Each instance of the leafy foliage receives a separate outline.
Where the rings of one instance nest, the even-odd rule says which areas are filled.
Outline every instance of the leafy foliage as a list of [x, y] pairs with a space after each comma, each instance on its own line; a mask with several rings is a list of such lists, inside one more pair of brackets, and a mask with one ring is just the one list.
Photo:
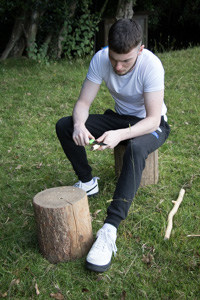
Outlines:
[[[101, 13], [93, 13], [91, 9], [92, 7], [92, 0], [69, 0], [43, 1], [39, 0], [35, 1], [31, 0], [26, 1], [24, 0], [19, 0], [15, 1], [9, 0], [11, 1], [2, 1], [0, 4], [0, 16], [7, 15], [10, 22], [14, 23], [17, 19], [23, 18], [24, 30], [24, 34], [26, 39], [30, 31], [31, 25], [27, 25], [26, 20], [31, 20], [32, 16], [35, 11], [39, 11], [39, 17], [38, 26], [36, 34], [26, 49], [26, 52], [28, 57], [38, 61], [48, 61], [49, 58], [57, 58], [58, 51], [61, 51], [59, 57], [65, 57], [69, 58], [78, 57], [83, 57], [92, 53], [94, 46], [94, 38], [98, 23], [100, 21]], [[46, 36], [50, 37], [48, 43], [46, 40]], [[59, 40], [63, 42], [59, 45]], [[59, 46], [63, 48], [58, 50]], [[6, 18], [5, 20], [0, 22], [6, 22]]]
[[87, 55], [92, 55], [94, 48], [94, 39], [95, 33], [98, 29], [97, 25], [100, 20], [100, 16], [91, 13], [90, 9], [89, 9], [88, 5], [83, 6], [79, 4], [78, 11], [75, 17], [70, 19], [66, 20], [64, 26], [65, 26], [65, 30], [63, 34], [63, 45], [64, 53], [65, 57], [69, 58], [76, 57], [84, 57]]

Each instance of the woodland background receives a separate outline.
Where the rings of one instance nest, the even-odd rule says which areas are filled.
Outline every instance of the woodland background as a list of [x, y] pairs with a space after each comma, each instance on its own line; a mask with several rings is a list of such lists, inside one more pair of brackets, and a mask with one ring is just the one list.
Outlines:
[[132, 17], [134, 13], [145, 12], [148, 16], [148, 48], [153, 51], [164, 52], [162, 51], [176, 50], [198, 45], [200, 41], [200, 0], [164, 0], [162, 1], [154, 0], [73, 0], [0, 0], [0, 58], [3, 60], [9, 57], [16, 57], [25, 56], [39, 61], [43, 61], [51, 59], [82, 57], [93, 54], [97, 49], [95, 48], [96, 38], [100, 23], [107, 18], [111, 18]]

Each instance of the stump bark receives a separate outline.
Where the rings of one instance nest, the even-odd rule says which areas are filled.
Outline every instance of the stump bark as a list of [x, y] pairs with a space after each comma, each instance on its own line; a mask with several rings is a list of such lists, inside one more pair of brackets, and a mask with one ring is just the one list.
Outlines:
[[48, 259], [52, 263], [56, 263], [80, 258], [87, 254], [93, 242], [93, 237], [92, 228], [87, 196], [84, 190], [73, 187], [56, 187], [41, 192], [36, 195], [33, 200], [33, 204], [35, 216], [39, 248], [44, 257]]
[[[145, 164], [145, 169], [143, 170], [140, 186], [145, 186], [151, 184], [156, 184], [158, 181], [158, 150], [157, 150], [153, 152], [147, 157]], [[123, 164], [123, 157], [126, 149], [126, 145], [122, 144], [118, 144], [115, 148], [114, 150], [115, 166], [115, 173], [117, 177], [119, 177]]]

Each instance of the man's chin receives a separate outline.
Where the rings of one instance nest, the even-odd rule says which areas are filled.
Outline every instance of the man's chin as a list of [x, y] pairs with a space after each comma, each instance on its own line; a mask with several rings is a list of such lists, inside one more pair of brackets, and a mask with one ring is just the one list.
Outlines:
[[126, 74], [127, 72], [122, 71], [118, 72], [120, 71], [116, 71], [114, 70], [117, 75], [122, 76]]

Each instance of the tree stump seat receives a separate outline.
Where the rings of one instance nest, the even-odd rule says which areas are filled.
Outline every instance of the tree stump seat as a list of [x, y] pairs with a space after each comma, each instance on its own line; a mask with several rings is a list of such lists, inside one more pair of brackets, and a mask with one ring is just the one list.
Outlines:
[[[158, 181], [158, 150], [156, 150], [150, 154], [149, 155], [146, 160], [145, 167], [145, 169], [143, 171], [140, 186], [145, 186], [151, 184], [156, 184]], [[117, 177], [119, 177], [123, 164], [123, 156], [125, 152], [126, 148], [126, 144], [120, 143], [114, 148], [115, 168], [115, 173]]]
[[93, 237], [90, 213], [89, 211], [88, 200], [86, 192], [78, 188], [66, 186], [64, 187], [58, 187], [45, 190], [39, 193], [34, 197], [33, 202], [36, 224], [39, 247], [40, 251], [46, 259], [47, 258], [51, 263], [56, 263], [80, 258], [87, 254], [93, 242]]

